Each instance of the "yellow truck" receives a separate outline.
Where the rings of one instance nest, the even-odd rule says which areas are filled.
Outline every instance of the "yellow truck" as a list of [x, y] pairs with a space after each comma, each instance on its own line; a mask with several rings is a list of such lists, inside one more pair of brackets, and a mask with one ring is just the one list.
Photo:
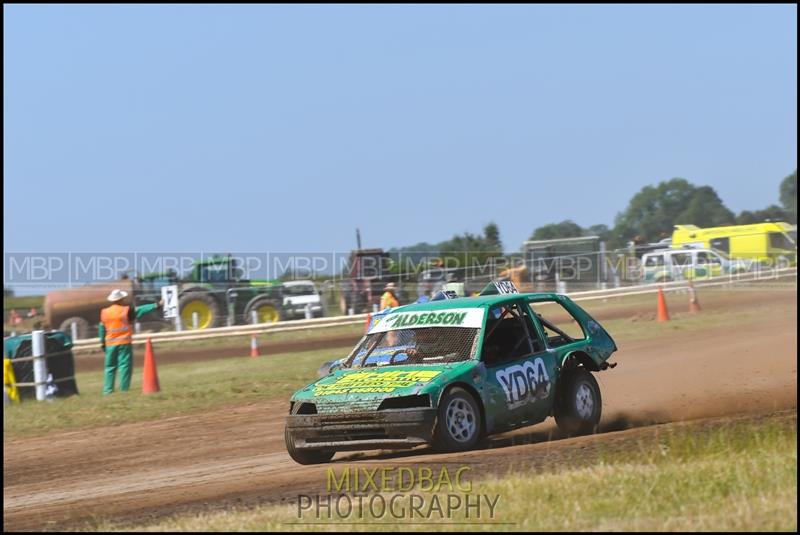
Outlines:
[[676, 225], [672, 237], [671, 247], [675, 249], [680, 248], [702, 248], [719, 250], [733, 259], [749, 260], [758, 265], [779, 267], [796, 265], [797, 260], [796, 227], [784, 222], [767, 222], [755, 224], [702, 228], [693, 225]]

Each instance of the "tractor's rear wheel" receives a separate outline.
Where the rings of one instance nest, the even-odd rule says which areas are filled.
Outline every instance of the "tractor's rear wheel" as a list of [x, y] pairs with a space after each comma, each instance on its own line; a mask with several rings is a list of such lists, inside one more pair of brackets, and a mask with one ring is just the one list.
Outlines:
[[197, 314], [197, 329], [204, 329], [216, 327], [219, 323], [220, 317], [219, 305], [213, 297], [205, 292], [190, 292], [183, 295], [179, 298], [179, 306], [181, 321], [183, 328], [189, 330], [194, 330], [194, 315]]

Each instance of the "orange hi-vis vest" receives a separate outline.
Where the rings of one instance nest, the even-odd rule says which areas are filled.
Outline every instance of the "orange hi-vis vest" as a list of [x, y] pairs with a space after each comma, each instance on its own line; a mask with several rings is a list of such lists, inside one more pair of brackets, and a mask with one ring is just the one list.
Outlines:
[[105, 346], [113, 346], [125, 344], [130, 344], [132, 341], [132, 331], [128, 316], [130, 307], [115, 304], [101, 310], [101, 321], [106, 330], [105, 337]]

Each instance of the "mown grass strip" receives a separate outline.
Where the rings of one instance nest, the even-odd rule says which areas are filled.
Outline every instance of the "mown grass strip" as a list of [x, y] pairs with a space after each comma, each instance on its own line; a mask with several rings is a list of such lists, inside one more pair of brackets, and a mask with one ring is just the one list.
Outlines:
[[295, 390], [314, 379], [318, 368], [322, 362], [346, 355], [351, 347], [297, 353], [268, 355], [255, 358], [244, 356], [194, 363], [180, 363], [157, 366], [161, 392], [142, 396], [141, 369], [135, 369], [130, 392], [116, 392], [108, 396], [102, 396], [103, 371], [78, 373], [76, 377], [80, 395], [47, 402], [29, 400], [4, 408], [4, 440], [58, 431], [72, 431], [99, 426], [157, 419], [205, 409], [216, 408], [245, 402], [275, 399], [288, 399]]
[[[97, 520], [85, 528], [104, 530], [189, 531], [346, 530], [350, 531], [427, 530], [434, 526], [437, 531], [465, 530], [480, 531], [508, 530], [545, 531], [609, 530], [614, 531], [797, 531], [797, 451], [796, 413], [790, 418], [754, 419], [711, 426], [701, 423], [665, 427], [642, 438], [632, 430], [630, 440], [617, 441], [600, 450], [595, 464], [576, 468], [568, 464], [555, 465], [539, 472], [520, 469], [508, 474], [474, 480], [473, 493], [501, 496], [494, 518], [467, 519], [463, 512], [447, 519], [410, 519], [406, 522], [389, 517], [341, 518], [329, 521], [312, 517], [298, 518], [296, 505], [268, 506], [177, 516], [145, 525], [116, 524], [111, 520]], [[422, 492], [427, 500], [433, 495]]]

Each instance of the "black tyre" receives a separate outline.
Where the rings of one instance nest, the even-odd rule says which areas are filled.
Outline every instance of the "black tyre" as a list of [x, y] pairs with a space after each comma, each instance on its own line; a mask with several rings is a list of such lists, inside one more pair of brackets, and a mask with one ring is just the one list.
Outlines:
[[209, 293], [201, 291], [193, 291], [182, 294], [179, 298], [179, 311], [182, 327], [187, 330], [194, 330], [194, 315], [196, 312], [198, 320], [197, 324], [199, 329], [203, 329], [217, 327], [220, 323], [220, 307], [216, 300]]
[[453, 387], [444, 394], [439, 404], [437, 420], [433, 435], [433, 447], [439, 451], [465, 451], [474, 447], [481, 435], [482, 425], [481, 413], [478, 403], [468, 391], [460, 387]]
[[335, 451], [326, 449], [314, 450], [299, 449], [295, 448], [294, 441], [287, 426], [285, 429], [285, 440], [287, 451], [292, 459], [296, 462], [303, 465], [319, 464], [329, 462], [335, 454]]
[[86, 319], [77, 316], [68, 318], [62, 322], [58, 330], [72, 337], [72, 323], [76, 323], [77, 335], [77, 339], [86, 339], [91, 337], [92, 329]]
[[554, 412], [556, 422], [560, 430], [567, 436], [576, 436], [594, 433], [597, 429], [600, 421], [602, 409], [602, 400], [599, 387], [593, 375], [582, 366], [564, 371], [557, 388]]

